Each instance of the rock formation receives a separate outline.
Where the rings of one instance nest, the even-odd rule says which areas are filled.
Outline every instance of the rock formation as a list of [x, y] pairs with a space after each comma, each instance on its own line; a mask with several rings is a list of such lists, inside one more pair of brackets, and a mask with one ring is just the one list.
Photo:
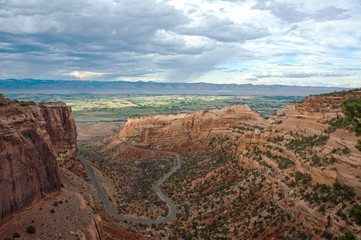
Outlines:
[[252, 111], [247, 105], [234, 105], [218, 110], [206, 110], [198, 112], [194, 114], [188, 114], [184, 113], [175, 115], [157, 115], [142, 117], [128, 119], [126, 126], [120, 131], [119, 136], [120, 138], [129, 139], [140, 146], [147, 147], [162, 147], [162, 148], [174, 151], [181, 151], [189, 147], [197, 146], [202, 147], [202, 143], [195, 140], [206, 139], [217, 131], [222, 131], [238, 123], [239, 122], [264, 124], [265, 120], [259, 116], [256, 112]]
[[71, 113], [71, 109], [64, 104], [60, 103], [44, 104], [38, 104], [23, 102], [11, 101], [0, 96], [0, 207], [0, 220], [40, 199], [49, 194], [60, 190], [60, 180], [57, 160], [61, 161], [70, 158], [77, 159], [76, 130], [75, 123]]

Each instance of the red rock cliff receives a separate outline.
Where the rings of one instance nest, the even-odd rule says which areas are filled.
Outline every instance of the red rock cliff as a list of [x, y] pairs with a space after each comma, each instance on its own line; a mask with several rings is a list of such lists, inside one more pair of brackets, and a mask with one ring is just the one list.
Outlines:
[[76, 128], [74, 120], [71, 113], [71, 109], [64, 104], [59, 103], [47, 104], [22, 103], [10, 101], [0, 96], [0, 203], [0, 219], [10, 215], [14, 212], [23, 208], [49, 194], [60, 190], [60, 180], [58, 169], [57, 160], [63, 160], [66, 158], [78, 159], [76, 140]]
[[144, 145], [144, 147], [159, 147], [174, 151], [181, 151], [188, 147], [193, 147], [196, 145], [202, 145], [202, 143], [196, 140], [209, 138], [209, 136], [218, 132], [224, 133], [224, 130], [240, 122], [249, 123], [256, 122], [262, 125], [266, 121], [246, 105], [232, 105], [219, 110], [204, 110], [193, 114], [161, 115], [155, 115], [128, 119], [126, 126], [119, 132], [119, 138], [128, 139], [139, 144]]

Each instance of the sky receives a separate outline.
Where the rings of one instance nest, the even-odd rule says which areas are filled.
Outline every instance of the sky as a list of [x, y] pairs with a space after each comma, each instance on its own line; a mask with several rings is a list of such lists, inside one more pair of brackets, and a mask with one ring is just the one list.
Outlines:
[[23, 78], [62, 80], [143, 81], [166, 82], [195, 82], [253, 84], [274, 84], [315, 86], [361, 87], [361, 0], [183, 0], [9, 0], [0, 0], [0, 79]]

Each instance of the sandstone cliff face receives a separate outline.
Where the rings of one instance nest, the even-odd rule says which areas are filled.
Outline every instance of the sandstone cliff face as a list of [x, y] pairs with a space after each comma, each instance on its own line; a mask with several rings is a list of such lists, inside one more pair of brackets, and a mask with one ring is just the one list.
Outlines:
[[0, 208], [0, 219], [10, 215], [14, 212], [21, 209], [42, 198], [46, 195], [60, 190], [60, 180], [57, 162], [65, 158], [78, 158], [77, 152], [75, 123], [71, 113], [71, 109], [60, 103], [56, 104], [40, 104], [12, 102], [0, 96]]
[[261, 125], [266, 122], [257, 113], [253, 111], [246, 105], [233, 105], [220, 110], [206, 110], [198, 112], [194, 114], [160, 115], [156, 115], [129, 119], [125, 127], [120, 131], [119, 136], [120, 138], [127, 139], [137, 143], [141, 146], [155, 148], [162, 147], [160, 148], [176, 151], [181, 151], [189, 147], [193, 147], [201, 144], [196, 139], [208, 138], [217, 131], [222, 131], [240, 122], [250, 123], [257, 122]]

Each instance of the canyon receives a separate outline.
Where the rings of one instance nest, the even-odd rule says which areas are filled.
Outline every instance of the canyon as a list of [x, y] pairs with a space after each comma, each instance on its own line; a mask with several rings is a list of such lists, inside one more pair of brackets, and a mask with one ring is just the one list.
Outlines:
[[[235, 105], [219, 110], [205, 110], [194, 114], [158, 115], [128, 119], [127, 125], [117, 134], [119, 138], [129, 141], [134, 145], [143, 148], [177, 152], [190, 161], [193, 157], [199, 159], [182, 177], [177, 179], [177, 183], [171, 181], [166, 188], [172, 197], [181, 199], [178, 207], [189, 214], [186, 222], [180, 220], [175, 222], [187, 229], [188, 224], [202, 224], [197, 219], [201, 213], [213, 216], [215, 220], [220, 216], [225, 217], [226, 229], [243, 228], [243, 237], [265, 237], [271, 235], [269, 225], [260, 227], [259, 234], [253, 235], [258, 221], [263, 222], [265, 217], [250, 217], [248, 223], [251, 227], [241, 226], [235, 223], [230, 223], [229, 213], [238, 204], [235, 200], [243, 197], [242, 190], [251, 191], [244, 186], [255, 189], [247, 182], [254, 177], [253, 184], [263, 185], [257, 190], [246, 196], [254, 199], [255, 194], [273, 207], [275, 206], [288, 217], [289, 221], [281, 223], [284, 227], [273, 233], [277, 238], [281, 236], [292, 239], [307, 238], [317, 239], [339, 235], [346, 229], [351, 230], [359, 239], [361, 235], [360, 227], [345, 215], [354, 204], [360, 204], [361, 192], [361, 152], [354, 147], [359, 139], [348, 129], [337, 126], [337, 121], [343, 117], [342, 102], [346, 99], [353, 101], [361, 98], [361, 91], [352, 91], [345, 94], [328, 94], [317, 96], [311, 96], [298, 103], [290, 103], [268, 119], [264, 119], [245, 105]], [[213, 206], [215, 202], [223, 202], [222, 206], [211, 207], [212, 215], [205, 206], [189, 206], [195, 203], [190, 195], [204, 198], [226, 186], [230, 187], [221, 200], [217, 197], [206, 200]], [[212, 158], [225, 157], [229, 159], [218, 166], [207, 166], [213, 170], [200, 174], [199, 168], [204, 164], [215, 164], [210, 158], [210, 151], [214, 154]], [[200, 231], [188, 230], [184, 236], [193, 236]], [[233, 231], [219, 236], [237, 237]], [[261, 207], [262, 211], [268, 211], [264, 201], [256, 209]], [[244, 182], [240, 176], [246, 171], [248, 180]], [[177, 186], [183, 186], [177, 191], [186, 192], [188, 196], [176, 192]], [[233, 176], [231, 181], [226, 181], [224, 174]], [[188, 204], [187, 211], [183, 206]], [[213, 224], [212, 220], [205, 225]], [[222, 211], [229, 212], [225, 216]]]
[[[289, 103], [275, 115], [268, 119], [264, 119], [246, 105], [234, 105], [218, 110], [206, 110], [191, 114], [165, 115], [156, 115], [129, 119], [126, 125], [118, 134], [119, 138], [126, 139], [138, 146], [143, 148], [158, 149], [177, 152], [193, 151], [206, 148], [205, 141], [220, 137], [229, 138], [232, 143], [231, 152], [245, 167], [253, 167], [256, 163], [245, 156], [253, 147], [264, 148], [274, 144], [274, 148], [283, 147], [285, 151], [282, 155], [291, 159], [297, 171], [310, 173], [314, 182], [321, 184], [331, 185], [338, 181], [354, 190], [357, 195], [361, 197], [361, 184], [353, 184], [359, 182], [356, 178], [361, 176], [351, 173], [354, 169], [356, 174], [361, 168], [361, 154], [355, 147], [358, 138], [352, 133], [343, 129], [337, 129], [328, 136], [327, 145], [322, 146], [321, 157], [329, 155], [332, 149], [337, 147], [348, 148], [350, 152], [345, 156], [338, 154], [333, 155], [335, 163], [324, 167], [322, 172], [311, 164], [301, 162], [293, 150], [285, 148], [285, 141], [279, 144], [274, 143], [275, 139], [302, 132], [304, 136], [309, 136], [315, 139], [319, 136], [325, 134], [329, 126], [327, 122], [343, 115], [341, 106], [344, 99], [361, 99], [361, 92], [357, 91], [352, 94], [344, 96], [310, 96], [300, 103]], [[329, 170], [335, 167], [337, 170]]]
[[[69, 107], [61, 103], [36, 104], [29, 102], [21, 102], [0, 98], [0, 189], [3, 194], [0, 198], [2, 217], [0, 221], [0, 236], [11, 236], [15, 231], [27, 237], [24, 226], [33, 225], [38, 229], [35, 238], [98, 239], [334, 239], [350, 230], [357, 240], [361, 238], [361, 231], [356, 219], [350, 215], [350, 209], [361, 203], [361, 153], [355, 146], [359, 140], [344, 119], [342, 104], [344, 100], [355, 101], [361, 98], [361, 90], [311, 96], [300, 102], [290, 103], [266, 120], [246, 105], [234, 105], [218, 110], [203, 110], [193, 114], [159, 115], [131, 118], [125, 123], [83, 123], [78, 125], [79, 138], [77, 142], [77, 129]], [[162, 184], [162, 190], [173, 202], [177, 210], [176, 216], [172, 221], [158, 224], [137, 224], [112, 218], [107, 212], [79, 158], [77, 149], [94, 170], [94, 174], [115, 210], [123, 216], [132, 216], [145, 221], [164, 218], [168, 213], [168, 208], [154, 191], [154, 184], [172, 169], [176, 159], [166, 152], [179, 153], [183, 165]], [[129, 141], [135, 148], [130, 147], [121, 140]]]

